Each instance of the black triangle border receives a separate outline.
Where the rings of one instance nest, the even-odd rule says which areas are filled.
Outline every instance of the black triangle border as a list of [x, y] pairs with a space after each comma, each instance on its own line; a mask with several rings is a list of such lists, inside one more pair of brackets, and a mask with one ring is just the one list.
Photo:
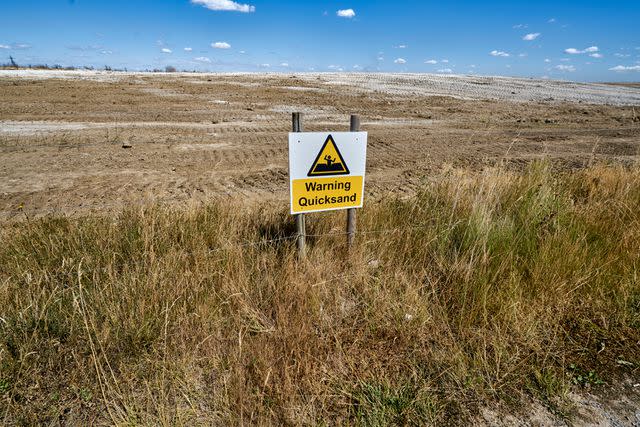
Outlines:
[[[331, 134], [329, 134], [326, 140], [321, 148], [312, 164], [310, 169], [307, 175], [309, 177], [326, 176], [345, 175], [349, 175], [350, 173], [349, 169], [346, 162], [342, 156], [337, 144]], [[333, 141], [334, 146], [342, 164], [344, 167], [345, 171], [336, 173], [326, 174], [319, 174], [321, 175], [312, 174], [314, 168], [319, 160], [320, 156], [331, 139], [332, 143]]]

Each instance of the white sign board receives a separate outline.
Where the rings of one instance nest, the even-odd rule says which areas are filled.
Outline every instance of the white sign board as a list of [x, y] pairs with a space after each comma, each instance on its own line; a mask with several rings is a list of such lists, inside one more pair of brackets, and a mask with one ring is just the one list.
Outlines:
[[364, 182], [366, 162], [367, 132], [335, 132], [329, 133], [303, 132], [289, 134], [289, 162], [291, 213], [293, 214], [362, 207], [364, 194]]

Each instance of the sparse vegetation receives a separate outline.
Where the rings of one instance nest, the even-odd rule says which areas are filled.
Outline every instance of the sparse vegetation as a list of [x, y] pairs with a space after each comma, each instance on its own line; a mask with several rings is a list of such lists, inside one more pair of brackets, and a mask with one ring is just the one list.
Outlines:
[[181, 209], [159, 206], [127, 209], [117, 217], [49, 218], [6, 223], [0, 229], [0, 385], [3, 424], [45, 424], [60, 420], [77, 424], [112, 423], [123, 425], [296, 424], [465, 424], [480, 404], [495, 399], [513, 403], [522, 392], [542, 396], [549, 405], [562, 405], [562, 395], [575, 382], [596, 385], [638, 368], [640, 351], [640, 290], [638, 275], [640, 249], [640, 170], [603, 165], [576, 172], [557, 173], [544, 163], [534, 163], [521, 174], [494, 168], [481, 173], [450, 170], [411, 199], [370, 202], [359, 214], [359, 234], [354, 252], [344, 253], [343, 214], [312, 216], [308, 224], [311, 243], [308, 261], [298, 262], [292, 236], [295, 228], [285, 206], [241, 208], [223, 201]]

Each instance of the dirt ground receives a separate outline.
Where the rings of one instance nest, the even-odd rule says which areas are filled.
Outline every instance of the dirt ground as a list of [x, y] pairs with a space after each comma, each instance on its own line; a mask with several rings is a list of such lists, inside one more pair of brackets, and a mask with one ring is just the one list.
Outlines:
[[[306, 131], [348, 130], [350, 113], [361, 114], [363, 130], [369, 131], [367, 201], [389, 194], [410, 196], [422, 182], [453, 166], [477, 168], [503, 161], [515, 168], [534, 159], [547, 158], [565, 168], [581, 167], [595, 161], [610, 161], [628, 165], [638, 161], [640, 142], [640, 110], [632, 106], [615, 106], [561, 102], [564, 87], [554, 101], [500, 101], [514, 89], [514, 83], [496, 84], [498, 99], [468, 99], [425, 95], [423, 80], [376, 79], [376, 85], [363, 85], [363, 77], [291, 75], [104, 74], [0, 73], [0, 219], [57, 213], [78, 214], [122, 208], [123, 204], [158, 201], [179, 203], [221, 197], [232, 197], [260, 203], [269, 200], [288, 200], [287, 135], [291, 127], [291, 111], [305, 112], [304, 127]], [[582, 85], [573, 91], [591, 101], [606, 102], [620, 90], [620, 99], [628, 103], [640, 98], [639, 88], [598, 85]], [[393, 88], [400, 84], [415, 86], [414, 94], [400, 93]], [[484, 95], [468, 91], [467, 86], [459, 86], [459, 98]], [[604, 88], [607, 98], [593, 96]], [[524, 88], [517, 99], [528, 96]], [[531, 91], [531, 100], [540, 93]]]
[[480, 410], [480, 414], [474, 421], [474, 425], [483, 426], [518, 427], [545, 427], [549, 426], [566, 427], [640, 427], [640, 384], [628, 379], [594, 389], [583, 389], [577, 388], [569, 392], [565, 398], [564, 411], [559, 411], [540, 401], [525, 397], [521, 398], [522, 402], [519, 411], [515, 412], [501, 405], [485, 406]]

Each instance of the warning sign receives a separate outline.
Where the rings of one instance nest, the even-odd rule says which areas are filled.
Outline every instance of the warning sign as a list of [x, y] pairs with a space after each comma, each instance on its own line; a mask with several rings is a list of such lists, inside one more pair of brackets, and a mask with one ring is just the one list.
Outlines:
[[289, 153], [291, 210], [292, 214], [330, 210], [362, 207], [363, 202], [367, 136], [367, 132], [336, 132], [331, 134], [323, 133], [290, 133], [289, 140]]
[[309, 171], [308, 176], [346, 175], [350, 172], [331, 135], [329, 135]]

